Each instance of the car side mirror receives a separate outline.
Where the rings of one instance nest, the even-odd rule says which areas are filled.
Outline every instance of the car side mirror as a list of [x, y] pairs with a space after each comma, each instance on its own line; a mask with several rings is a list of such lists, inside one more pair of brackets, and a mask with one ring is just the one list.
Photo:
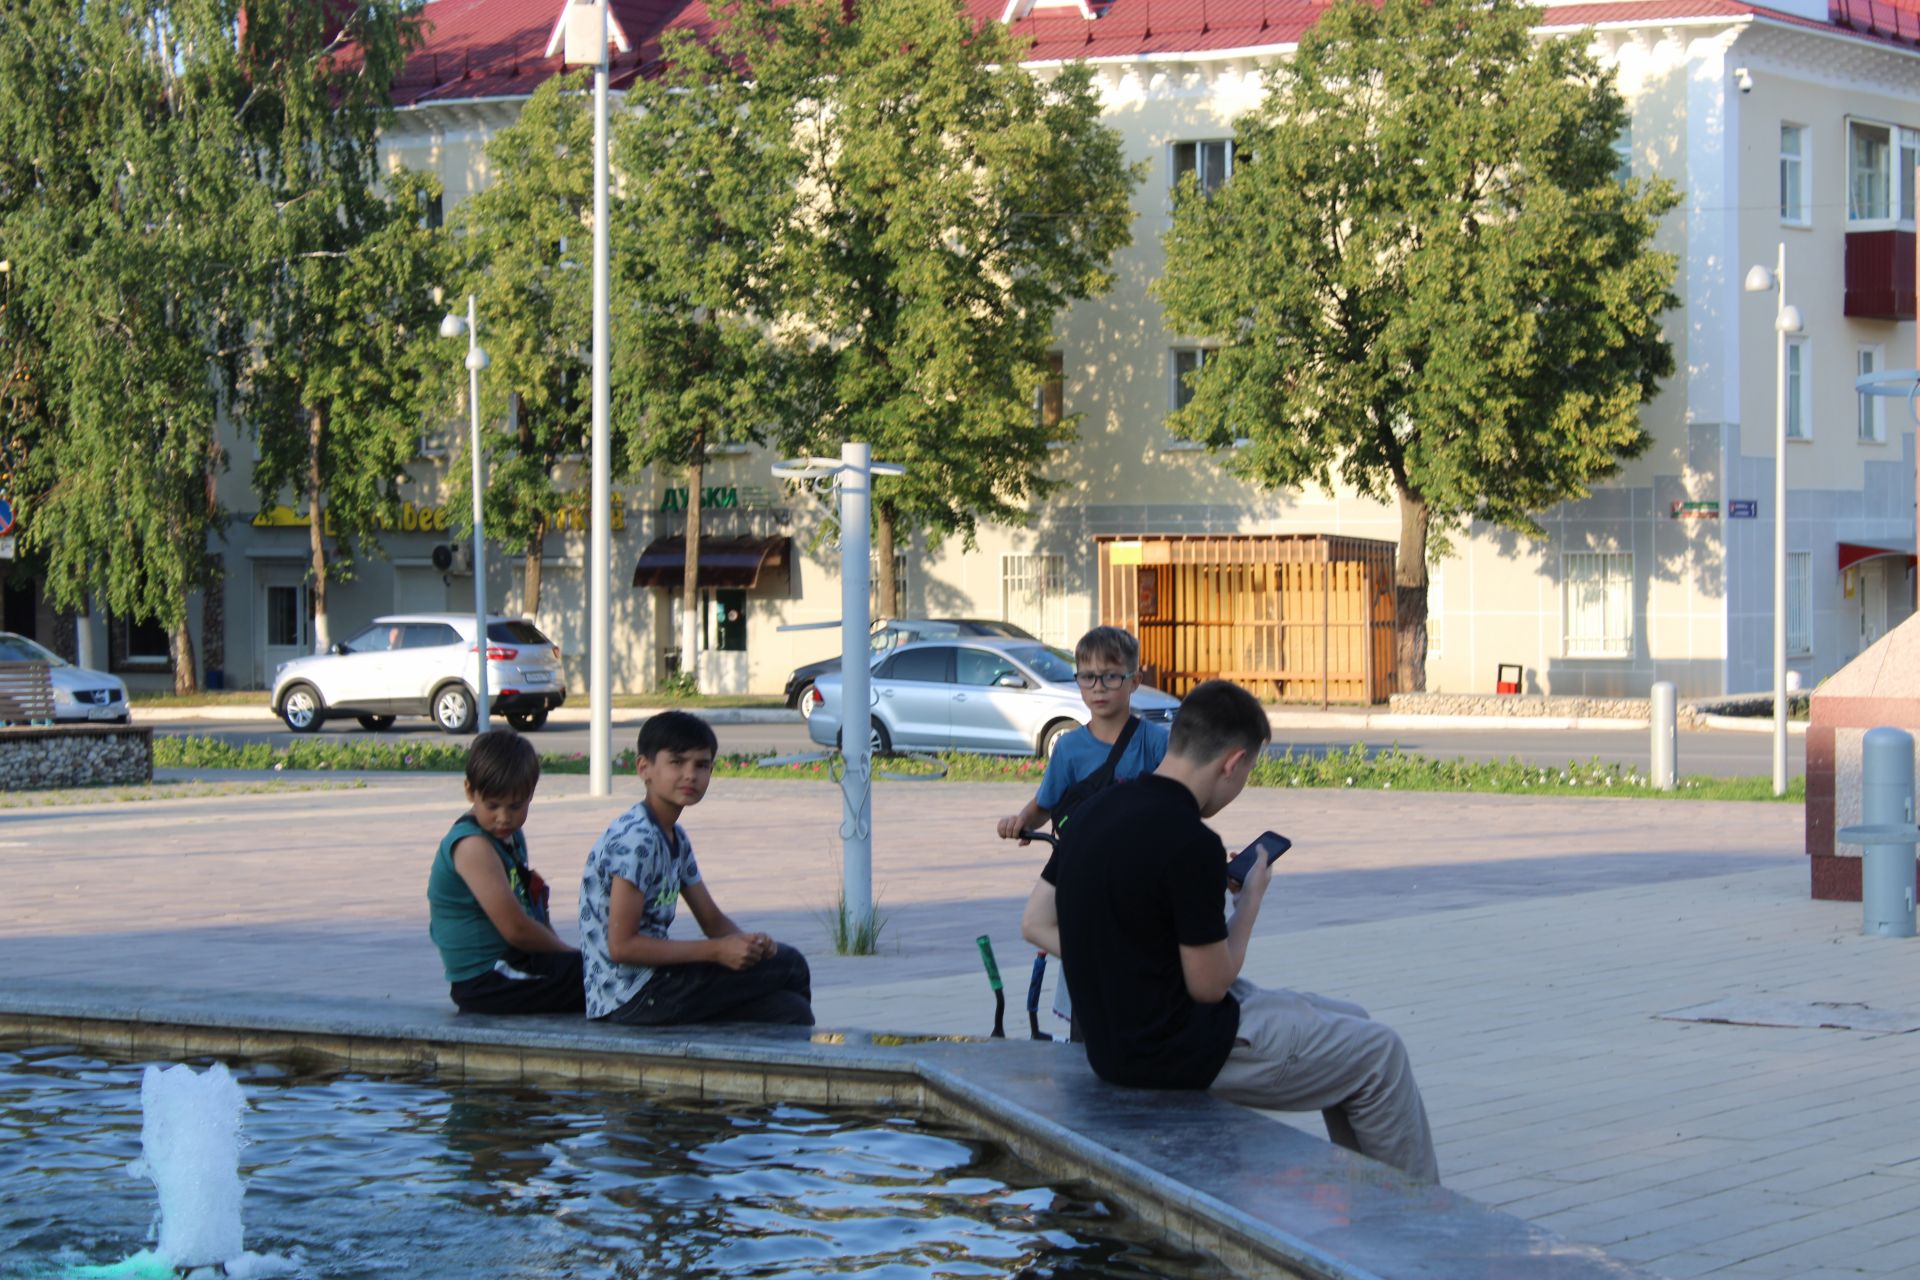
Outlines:
[[1017, 673], [1007, 672], [997, 677], [994, 683], [997, 687], [1020, 689], [1029, 687], [1027, 681]]
[[350, 652], [344, 642], [334, 642], [330, 647], [329, 652], [334, 655], [339, 656], [345, 656]]

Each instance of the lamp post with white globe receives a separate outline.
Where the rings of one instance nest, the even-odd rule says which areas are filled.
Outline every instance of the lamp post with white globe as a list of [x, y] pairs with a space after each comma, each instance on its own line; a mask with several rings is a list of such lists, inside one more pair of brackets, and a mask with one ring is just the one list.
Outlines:
[[481, 447], [478, 375], [491, 364], [487, 352], [477, 344], [476, 298], [470, 294], [466, 318], [451, 312], [444, 316], [440, 325], [441, 337], [452, 338], [466, 334], [470, 346], [464, 363], [470, 375], [469, 394], [472, 509], [472, 547], [476, 633], [475, 733], [485, 732], [489, 724], [490, 711], [487, 678], [488, 646], [486, 588], [486, 567], [483, 516], [483, 469]]
[[1787, 605], [1786, 500], [1786, 454], [1788, 411], [1787, 336], [1803, 332], [1800, 310], [1785, 301], [1786, 261], [1784, 243], [1779, 246], [1777, 265], [1772, 271], [1763, 265], [1751, 266], [1743, 285], [1748, 293], [1776, 292], [1776, 359], [1774, 541], [1773, 691], [1774, 695], [1773, 792], [1777, 797], [1785, 794], [1787, 787], [1787, 696], [1786, 677]]

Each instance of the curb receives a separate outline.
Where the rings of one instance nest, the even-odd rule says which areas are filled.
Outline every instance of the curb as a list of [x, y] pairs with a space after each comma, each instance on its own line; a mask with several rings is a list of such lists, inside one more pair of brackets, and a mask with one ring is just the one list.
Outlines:
[[[153, 707], [136, 704], [132, 709], [132, 723], [177, 720], [201, 720], [225, 722], [278, 722], [278, 718], [269, 707], [216, 705]], [[716, 724], [802, 723], [800, 711], [782, 707], [693, 709], [704, 719]], [[586, 725], [591, 721], [588, 707], [566, 706], [550, 714], [550, 723]], [[613, 719], [617, 722], [637, 722], [667, 708], [614, 708]]]

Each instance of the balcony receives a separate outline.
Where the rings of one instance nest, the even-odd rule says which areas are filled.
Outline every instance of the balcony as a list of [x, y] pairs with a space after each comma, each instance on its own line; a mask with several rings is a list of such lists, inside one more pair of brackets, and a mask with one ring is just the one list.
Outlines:
[[1916, 264], [1915, 231], [1906, 229], [1848, 231], [1846, 236], [1845, 259], [1844, 314], [1848, 317], [1898, 321], [1916, 318]]

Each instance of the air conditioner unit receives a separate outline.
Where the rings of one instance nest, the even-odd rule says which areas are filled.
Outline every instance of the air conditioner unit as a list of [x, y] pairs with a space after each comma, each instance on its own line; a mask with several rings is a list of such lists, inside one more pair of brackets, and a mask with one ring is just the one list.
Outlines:
[[473, 570], [473, 555], [471, 542], [455, 542], [455, 543], [435, 545], [432, 554], [432, 562], [435, 568], [445, 573], [471, 574]]

